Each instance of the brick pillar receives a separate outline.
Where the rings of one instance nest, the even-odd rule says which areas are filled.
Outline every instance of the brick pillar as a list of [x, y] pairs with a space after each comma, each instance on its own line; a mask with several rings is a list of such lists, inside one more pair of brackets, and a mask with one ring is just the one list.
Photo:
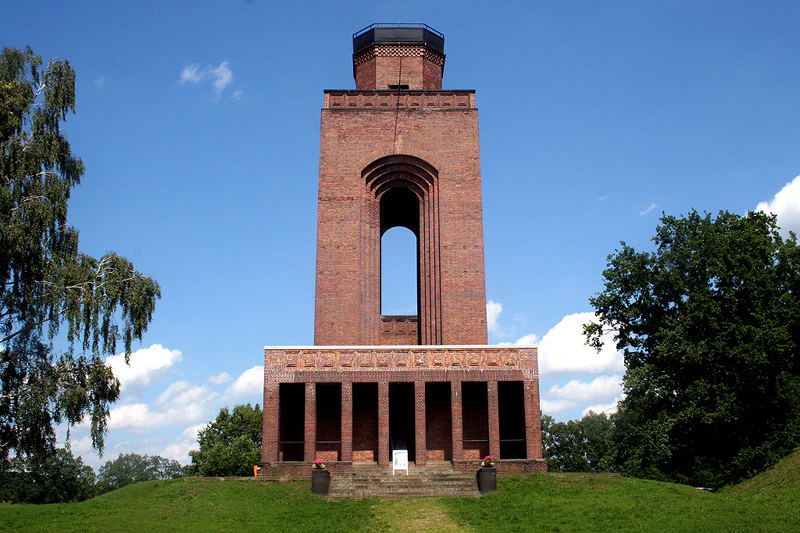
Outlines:
[[542, 445], [541, 414], [539, 399], [538, 380], [524, 381], [524, 404], [527, 460], [542, 459]]
[[500, 458], [499, 416], [498, 399], [498, 381], [487, 381], [488, 403], [488, 419], [489, 441], [489, 454], [498, 459]]
[[309, 462], [315, 461], [316, 436], [316, 382], [305, 383], [305, 411], [304, 434], [304, 461]]
[[462, 392], [461, 381], [451, 381], [451, 403], [452, 425], [451, 434], [452, 432], [452, 462], [464, 461], [463, 444], [462, 400]]
[[352, 394], [352, 382], [342, 382], [341, 387], [341, 428], [340, 461], [352, 461], [352, 413], [353, 409]]
[[264, 393], [264, 408], [262, 418], [262, 451], [261, 462], [273, 462], [278, 460], [279, 419], [279, 384], [275, 383], [265, 382]]
[[427, 463], [426, 434], [425, 397], [425, 381], [414, 381], [414, 400], [415, 416], [415, 448], [416, 460], [415, 462], [417, 466], [423, 466]]
[[388, 382], [378, 382], [378, 466], [389, 466], [390, 462], [389, 453], [389, 387]]

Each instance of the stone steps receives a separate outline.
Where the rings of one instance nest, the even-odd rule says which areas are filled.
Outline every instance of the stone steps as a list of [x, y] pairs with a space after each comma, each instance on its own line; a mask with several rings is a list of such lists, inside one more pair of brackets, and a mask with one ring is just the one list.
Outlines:
[[329, 497], [336, 498], [355, 498], [432, 497], [444, 496], [453, 497], [479, 497], [476, 479], [474, 474], [457, 473], [453, 471], [449, 462], [431, 463], [421, 468], [410, 464], [408, 477], [404, 472], [396, 472], [393, 477], [391, 468], [380, 467], [375, 464], [353, 464], [353, 474], [332, 475]]

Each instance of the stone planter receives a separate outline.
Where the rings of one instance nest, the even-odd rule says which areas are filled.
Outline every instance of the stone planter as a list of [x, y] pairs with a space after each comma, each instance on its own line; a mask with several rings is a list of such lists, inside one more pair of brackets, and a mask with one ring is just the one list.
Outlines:
[[312, 477], [311, 492], [314, 494], [327, 495], [329, 491], [331, 479], [330, 471], [323, 469], [314, 469], [312, 472]]
[[496, 467], [481, 467], [477, 473], [477, 481], [479, 490], [482, 495], [497, 489], [497, 472]]

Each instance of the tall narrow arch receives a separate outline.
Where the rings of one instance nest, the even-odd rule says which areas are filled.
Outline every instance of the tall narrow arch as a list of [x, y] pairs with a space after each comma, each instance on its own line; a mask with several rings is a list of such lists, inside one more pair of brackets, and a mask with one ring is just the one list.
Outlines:
[[365, 258], [367, 292], [375, 294], [380, 303], [380, 239], [387, 230], [397, 226], [406, 227], [417, 236], [417, 315], [416, 322], [410, 317], [393, 318], [382, 316], [378, 310], [371, 316], [364, 317], [364, 327], [369, 327], [368, 322], [377, 321], [377, 335], [374, 341], [379, 344], [415, 344], [441, 344], [441, 282], [439, 244], [438, 197], [438, 171], [423, 159], [408, 155], [391, 155], [379, 159], [368, 165], [362, 172], [366, 208], [364, 212], [366, 217], [365, 226], [370, 234], [365, 242], [373, 243]]

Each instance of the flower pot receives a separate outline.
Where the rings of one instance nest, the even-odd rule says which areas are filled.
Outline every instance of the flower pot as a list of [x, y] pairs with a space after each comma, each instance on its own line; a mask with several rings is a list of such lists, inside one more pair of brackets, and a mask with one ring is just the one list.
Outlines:
[[311, 493], [316, 494], [327, 495], [329, 492], [331, 478], [329, 470], [319, 469], [314, 469], [312, 472], [312, 476]]
[[481, 494], [484, 494], [491, 491], [495, 491], [497, 488], [497, 472], [496, 467], [481, 467], [477, 473], [477, 481], [479, 490]]

